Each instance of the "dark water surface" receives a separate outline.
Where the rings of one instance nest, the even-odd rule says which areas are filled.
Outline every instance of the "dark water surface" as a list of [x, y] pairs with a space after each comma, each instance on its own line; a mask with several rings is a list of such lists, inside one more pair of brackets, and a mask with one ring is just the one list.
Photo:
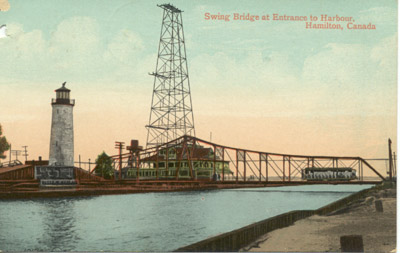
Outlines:
[[316, 209], [349, 195], [354, 192], [371, 187], [371, 185], [313, 185], [311, 186], [299, 186], [187, 192], [155, 193], [99, 196], [95, 197], [19, 200], [0, 200], [0, 250], [7, 251], [101, 251], [170, 251], [221, 233], [225, 233], [264, 219], [293, 210]]

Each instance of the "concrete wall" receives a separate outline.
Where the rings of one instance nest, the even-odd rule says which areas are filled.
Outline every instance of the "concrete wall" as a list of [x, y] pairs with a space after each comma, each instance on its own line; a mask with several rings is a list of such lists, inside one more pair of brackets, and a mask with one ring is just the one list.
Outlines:
[[35, 166], [35, 179], [75, 179], [75, 175], [74, 174], [75, 169], [74, 167], [56, 166], [58, 167], [50, 166]]
[[49, 161], [49, 165], [55, 165], [74, 166], [74, 143], [73, 120], [73, 105], [52, 104], [52, 118], [51, 131], [50, 146]]
[[323, 215], [339, 209], [354, 201], [367, 195], [371, 191], [376, 190], [382, 187], [382, 184], [373, 188], [360, 191], [316, 210], [307, 210], [293, 211], [270, 218], [250, 225], [242, 228], [207, 239], [175, 250], [179, 252], [216, 252], [237, 251], [251, 243], [261, 236], [276, 229], [292, 225], [296, 221], [316, 214]]
[[237, 230], [232, 231], [212, 238], [207, 239], [191, 245], [177, 249], [178, 252], [222, 252], [237, 251], [241, 248], [256, 240], [258, 237], [276, 229], [288, 226], [292, 224], [296, 221], [310, 216], [315, 213], [311, 210], [304, 210], [302, 211], [294, 211], [276, 216], [250, 225]]

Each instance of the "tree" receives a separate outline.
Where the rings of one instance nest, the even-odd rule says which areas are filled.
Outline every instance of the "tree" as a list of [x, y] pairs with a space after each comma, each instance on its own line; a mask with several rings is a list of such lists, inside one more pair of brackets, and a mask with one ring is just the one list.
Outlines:
[[2, 127], [0, 124], [0, 159], [4, 159], [6, 156], [4, 154], [5, 151], [9, 150], [10, 146], [10, 145], [7, 141], [6, 137], [4, 136], [2, 136]]
[[103, 151], [97, 158], [96, 160], [95, 173], [100, 176], [105, 177], [103, 178], [108, 179], [112, 178], [113, 174], [114, 174], [114, 170], [112, 165], [113, 161], [111, 157], [109, 156]]

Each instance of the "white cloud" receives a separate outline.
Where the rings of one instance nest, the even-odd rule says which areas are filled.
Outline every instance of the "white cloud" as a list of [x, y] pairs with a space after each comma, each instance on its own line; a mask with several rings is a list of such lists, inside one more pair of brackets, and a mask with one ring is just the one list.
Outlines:
[[20, 24], [11, 23], [7, 25], [9, 37], [0, 40], [0, 63], [2, 67], [0, 69], [0, 77], [11, 77], [15, 76], [24, 77], [28, 75], [28, 73], [34, 73], [41, 70], [41, 63], [43, 60], [43, 54], [45, 53], [46, 43], [40, 30], [34, 30], [30, 32], [25, 32]]
[[[382, 40], [377, 46], [353, 44], [329, 43], [321, 52], [315, 52], [305, 59], [303, 69], [298, 68], [290, 56], [283, 51], [275, 51], [259, 49], [244, 50], [248, 55], [238, 55], [225, 50], [212, 54], [199, 54], [193, 58], [189, 57], [189, 72], [192, 88], [196, 96], [205, 98], [204, 104], [221, 103], [253, 104], [256, 109], [252, 113], [270, 113], [277, 114], [284, 113], [311, 114], [318, 111], [326, 111], [330, 113], [359, 113], [364, 111], [393, 113], [392, 105], [396, 98], [393, 94], [395, 88], [397, 35]], [[59, 24], [56, 30], [46, 40], [40, 30], [26, 32], [20, 24], [8, 24], [11, 37], [0, 40], [0, 65], [5, 66], [0, 69], [0, 83], [15, 77], [25, 80], [41, 80], [46, 78], [60, 82], [65, 80], [84, 82], [90, 80], [100, 80], [104, 83], [130, 83], [138, 91], [151, 90], [146, 84], [152, 86], [152, 77], [147, 75], [154, 70], [157, 56], [143, 54], [145, 46], [141, 36], [132, 31], [124, 29], [119, 30], [111, 40], [106, 42], [102, 40], [101, 32], [96, 20], [85, 17], [74, 17], [65, 20]], [[249, 44], [260, 44], [259, 40], [250, 38], [239, 46], [250, 48]], [[269, 108], [260, 108], [268, 100]], [[225, 106], [228, 111], [233, 107]], [[233, 46], [227, 43], [226, 48]]]
[[49, 40], [48, 57], [54, 68], [55, 73], [64, 73], [65, 76], [72, 76], [81, 78], [84, 76], [94, 76], [102, 67], [102, 45], [99, 39], [100, 30], [96, 20], [86, 17], [71, 17], [61, 22]]
[[378, 86], [385, 87], [387, 86], [394, 87], [395, 83], [397, 66], [397, 34], [383, 39], [376, 46], [368, 46], [357, 44], [345, 44], [331, 43], [326, 46], [324, 50], [308, 57], [304, 63], [302, 78], [304, 82], [331, 86], [335, 88], [344, 85], [358, 87]]
[[144, 49], [143, 42], [140, 36], [132, 31], [124, 29], [118, 32], [114, 37], [112, 41], [108, 45], [107, 50], [105, 53], [105, 57], [106, 61], [116, 61], [124, 65], [128, 65], [132, 67], [134, 65], [138, 62], [136, 58], [140, 52]]
[[397, 10], [389, 7], [375, 7], [369, 9], [360, 11], [359, 13], [359, 17], [355, 19], [355, 23], [362, 24], [367, 24], [370, 22], [374, 24], [382, 24], [380, 25], [386, 24], [393, 25], [397, 25]]
[[356, 44], [328, 44], [324, 50], [308, 57], [304, 63], [302, 78], [302, 82], [311, 94], [312, 89], [317, 89], [321, 92], [320, 99], [315, 101], [315, 105], [324, 106], [327, 112], [346, 114], [385, 114], [394, 115], [396, 112], [396, 73], [397, 69], [396, 58], [397, 52], [396, 35], [383, 39], [375, 46], [368, 46]]
[[378, 67], [377, 67], [374, 78], [374, 82], [380, 82], [384, 85], [385, 83], [386, 85], [396, 83], [397, 79], [397, 52], [398, 48], [397, 33], [395, 35], [384, 39], [376, 46], [371, 50], [371, 58], [378, 63]]
[[383, 114], [392, 115], [396, 113], [396, 34], [379, 42], [377, 46], [369, 46], [358, 44], [329, 43], [321, 52], [315, 52], [306, 58], [302, 69], [298, 69], [287, 54], [278, 51], [267, 53], [252, 51], [248, 51], [247, 57], [239, 58], [220, 52], [211, 55], [205, 54], [199, 55], [190, 61], [191, 82], [194, 93], [194, 102], [201, 113], [207, 113], [245, 115], [293, 116], [342, 115], [372, 115]]
[[303, 72], [303, 79], [307, 82], [317, 82], [321, 84], [331, 85], [337, 87], [346, 84], [355, 84], [359, 82], [365, 82], [369, 80], [369, 75], [376, 67], [376, 62], [372, 62], [370, 56], [370, 49], [364, 45], [356, 44], [345, 44], [331, 43], [326, 46], [324, 50], [307, 58], [304, 63]]
[[100, 28], [96, 20], [88, 17], [72, 17], [62, 21], [48, 39], [44, 37], [41, 30], [24, 31], [22, 25], [13, 23], [8, 24], [9, 37], [0, 40], [0, 64], [5, 67], [0, 68], [0, 79], [16, 78], [22, 80], [34, 80], [38, 81], [66, 79], [73, 80], [102, 80], [106, 78], [111, 79], [112, 71], [117, 71], [120, 77], [131, 79], [142, 59], [140, 55], [144, 48], [141, 36], [129, 30], [120, 30], [108, 44], [102, 38]]
[[213, 55], [204, 54], [196, 57], [190, 62], [190, 71], [194, 73], [193, 77], [198, 84], [207, 88], [211, 85], [217, 85], [224, 89], [230, 88], [234, 87], [238, 89], [249, 90], [263, 87], [268, 89], [267, 85], [273, 88], [285, 83], [288, 85], [293, 85], [295, 68], [290, 61], [288, 56], [284, 54], [276, 52], [271, 53], [267, 56], [263, 56], [262, 52], [252, 51], [245, 57], [238, 59], [224, 53], [220, 52]]
[[202, 114], [255, 116], [264, 116], [281, 115], [289, 113], [300, 113], [301, 108], [297, 104], [301, 98], [297, 97], [295, 93], [302, 89], [295, 74], [297, 71], [287, 55], [276, 52], [270, 53], [265, 56], [260, 52], [249, 52], [248, 57], [237, 59], [221, 52], [213, 55], [204, 54], [197, 57], [192, 60], [189, 66], [191, 74], [191, 82], [193, 94], [193, 101], [197, 113]]

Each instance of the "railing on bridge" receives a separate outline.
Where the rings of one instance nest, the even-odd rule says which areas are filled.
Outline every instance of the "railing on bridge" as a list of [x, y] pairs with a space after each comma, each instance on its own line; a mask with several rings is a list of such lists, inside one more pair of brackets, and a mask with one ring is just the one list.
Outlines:
[[[382, 168], [383, 160], [377, 161], [368, 161], [360, 157], [316, 156], [299, 155], [264, 152], [229, 147], [202, 140], [191, 136], [183, 136], [175, 140], [157, 147], [146, 149], [142, 151], [134, 152], [113, 156], [115, 170], [122, 174], [124, 178], [133, 178], [137, 180], [160, 179], [205, 179], [223, 181], [257, 181], [261, 182], [278, 181], [282, 182], [301, 181], [344, 181], [348, 180], [371, 181], [385, 180], [385, 178], [379, 171], [385, 171]], [[380, 170], [374, 169], [376, 165], [380, 166]]]
[[81, 168], [75, 167], [74, 166], [74, 170], [75, 178], [78, 182], [84, 180], [98, 181], [102, 181], [104, 180], [103, 178], [92, 174], [88, 171]]
[[5, 162], [0, 162], [0, 168], [11, 167], [20, 165], [24, 164], [21, 161], [17, 160], [11, 160], [13, 161]]
[[7, 166], [0, 167], [0, 180], [22, 180], [27, 179], [29, 180], [34, 179], [34, 172], [33, 167], [32, 165], [22, 164], [22, 163], [18, 161], [18, 162], [7, 163]]

